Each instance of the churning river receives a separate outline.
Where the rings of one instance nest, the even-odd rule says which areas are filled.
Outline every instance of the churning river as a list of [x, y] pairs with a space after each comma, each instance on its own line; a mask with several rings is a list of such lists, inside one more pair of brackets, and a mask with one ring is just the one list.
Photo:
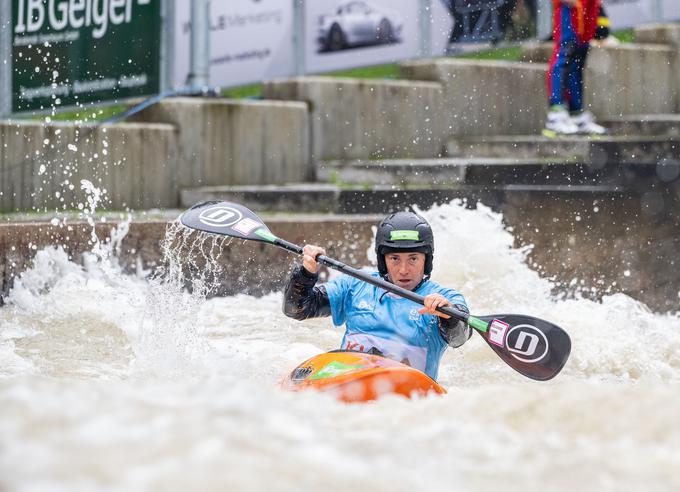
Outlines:
[[524, 263], [525, 251], [512, 249], [513, 235], [503, 228], [499, 214], [447, 204], [424, 213], [434, 226], [436, 241], [434, 280], [463, 291], [476, 315], [510, 312], [533, 315], [560, 324], [572, 336], [572, 355], [563, 372], [550, 382], [532, 382], [510, 369], [476, 336], [460, 349], [446, 351], [439, 378], [449, 394], [413, 401], [391, 396], [370, 404], [346, 405], [320, 394], [287, 394], [278, 389], [279, 380], [306, 357], [338, 347], [342, 334], [328, 319], [297, 322], [282, 316], [280, 292], [260, 298], [245, 296], [209, 299], [181, 292], [173, 283], [122, 274], [115, 262], [93, 255], [84, 267], [73, 263], [59, 249], [42, 250], [0, 309], [0, 491], [349, 491], [680, 491], [680, 316], [654, 313], [632, 298], [617, 293], [598, 301], [552, 294], [552, 285]]

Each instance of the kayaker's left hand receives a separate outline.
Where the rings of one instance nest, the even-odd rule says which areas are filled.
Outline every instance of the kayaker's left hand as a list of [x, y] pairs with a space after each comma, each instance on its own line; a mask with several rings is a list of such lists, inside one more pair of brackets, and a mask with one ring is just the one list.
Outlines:
[[447, 298], [440, 294], [433, 293], [425, 296], [424, 301], [424, 307], [419, 310], [419, 314], [430, 314], [439, 316], [446, 319], [450, 318], [450, 316], [436, 311], [437, 307], [445, 307], [453, 305]]

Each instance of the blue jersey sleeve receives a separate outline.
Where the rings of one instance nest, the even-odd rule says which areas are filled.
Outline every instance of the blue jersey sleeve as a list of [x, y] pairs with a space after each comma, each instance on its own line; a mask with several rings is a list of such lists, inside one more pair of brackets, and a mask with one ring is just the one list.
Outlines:
[[330, 281], [323, 285], [328, 295], [331, 308], [332, 319], [335, 326], [340, 326], [345, 323], [347, 310], [346, 309], [346, 302], [351, 302], [349, 293], [350, 293], [354, 279], [346, 275], [342, 275], [341, 277]]

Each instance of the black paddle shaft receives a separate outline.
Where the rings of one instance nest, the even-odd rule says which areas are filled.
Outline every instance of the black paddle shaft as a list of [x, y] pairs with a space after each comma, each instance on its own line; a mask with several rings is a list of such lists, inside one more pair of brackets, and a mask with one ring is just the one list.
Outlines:
[[[317, 262], [343, 273], [376, 286], [422, 305], [424, 305], [424, 297], [413, 292], [381, 279], [349, 266], [344, 263], [329, 257], [320, 254], [316, 259]], [[437, 310], [462, 321], [468, 322], [469, 314], [451, 307], [438, 307]], [[274, 242], [274, 244], [286, 250], [299, 255], [303, 255], [303, 248], [293, 243], [277, 238]]]

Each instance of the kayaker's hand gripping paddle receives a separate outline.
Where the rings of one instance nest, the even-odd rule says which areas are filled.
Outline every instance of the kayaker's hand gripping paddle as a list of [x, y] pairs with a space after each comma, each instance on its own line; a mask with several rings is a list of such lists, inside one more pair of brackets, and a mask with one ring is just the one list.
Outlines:
[[[448, 306], [437, 310], [467, 323], [479, 333], [485, 341], [504, 362], [523, 375], [532, 379], [542, 381], [551, 379], [559, 373], [566, 363], [571, 350], [571, 342], [567, 333], [557, 325], [534, 317], [514, 314], [505, 314], [475, 317]], [[184, 226], [205, 232], [272, 244], [298, 255], [303, 255], [302, 247], [279, 238], [272, 234], [260, 218], [250, 210], [239, 204], [221, 201], [210, 201], [195, 205], [179, 218]], [[317, 262], [351, 276], [372, 284], [392, 293], [423, 305], [424, 297], [326, 256], [319, 255]]]

